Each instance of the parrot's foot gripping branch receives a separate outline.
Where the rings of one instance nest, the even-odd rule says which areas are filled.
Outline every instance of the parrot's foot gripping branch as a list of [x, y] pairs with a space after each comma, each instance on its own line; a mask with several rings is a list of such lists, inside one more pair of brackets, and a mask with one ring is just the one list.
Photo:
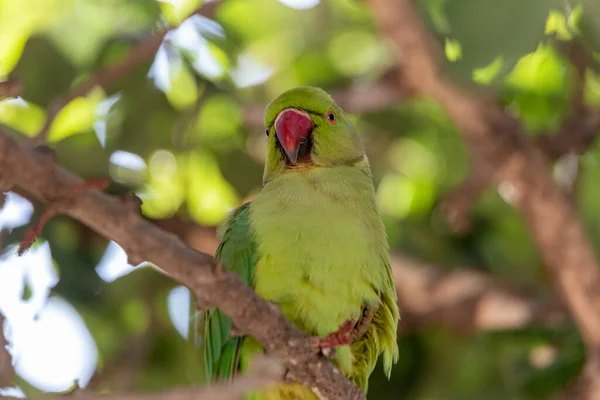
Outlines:
[[311, 340], [315, 348], [319, 348], [324, 355], [328, 355], [330, 353], [337, 347], [351, 344], [352, 341], [351, 334], [355, 326], [355, 322], [348, 319], [337, 331], [330, 334], [324, 338], [318, 337], [312, 337]]

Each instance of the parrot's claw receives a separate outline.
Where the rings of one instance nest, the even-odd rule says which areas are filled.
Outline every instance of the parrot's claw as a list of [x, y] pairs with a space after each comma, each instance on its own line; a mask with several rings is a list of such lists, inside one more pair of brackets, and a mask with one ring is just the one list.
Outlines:
[[323, 338], [319, 337], [311, 337], [311, 341], [314, 347], [320, 349], [323, 354], [328, 357], [333, 357], [336, 347], [352, 344], [351, 335], [355, 325], [355, 322], [348, 320], [336, 331]]

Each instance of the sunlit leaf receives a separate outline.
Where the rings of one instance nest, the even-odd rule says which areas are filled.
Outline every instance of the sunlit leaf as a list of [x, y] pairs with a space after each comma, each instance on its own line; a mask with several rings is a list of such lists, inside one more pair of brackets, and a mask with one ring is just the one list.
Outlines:
[[582, 33], [579, 28], [583, 14], [584, 9], [582, 5], [578, 3], [571, 11], [567, 18], [567, 26], [569, 30], [577, 34], [577, 35], [581, 35]]
[[549, 35], [554, 33], [559, 40], [569, 40], [572, 36], [567, 26], [567, 22], [566, 18], [563, 13], [556, 10], [551, 10], [547, 20], [545, 29], [545, 33]]
[[462, 50], [460, 43], [456, 41], [448, 39], [446, 39], [445, 46], [445, 54], [449, 61], [453, 62], [459, 60], [461, 56]]
[[0, 77], [7, 75], [14, 68], [20, 57], [26, 42], [32, 34], [49, 26], [56, 22], [63, 12], [67, 12], [73, 6], [73, 0], [21, 0], [17, 1], [9, 0], [0, 0], [0, 44]]
[[36, 105], [29, 103], [19, 97], [18, 99], [13, 99], [0, 101], [0, 123], [11, 127], [28, 136], [34, 136], [39, 132], [44, 124], [46, 116], [45, 110]]
[[514, 92], [510, 97], [514, 111], [520, 116], [529, 131], [538, 131], [544, 129], [553, 130], [557, 127], [567, 110], [566, 106], [569, 96], [569, 86], [573, 77], [567, 73], [571, 72], [565, 59], [556, 53], [553, 47], [549, 45], [541, 44], [536, 51], [525, 56], [521, 59], [507, 77], [506, 82], [508, 90]]
[[199, 95], [198, 87], [194, 76], [191, 72], [188, 66], [184, 64], [182, 60], [177, 60], [179, 61], [171, 60], [169, 67], [170, 85], [169, 89], [165, 91], [165, 94], [172, 106], [178, 109], [183, 110], [193, 107], [197, 100]]
[[28, 38], [28, 35], [25, 31], [20, 34], [17, 32], [12, 32], [11, 34], [3, 33], [5, 34], [0, 33], [0, 42], [4, 44], [0, 48], [0, 77], [8, 75], [17, 63], [23, 51], [23, 49]]
[[74, 99], [60, 110], [53, 122], [50, 128], [48, 139], [49, 142], [57, 142], [75, 134], [84, 132], [91, 131], [97, 116], [97, 107], [104, 97], [103, 91], [99, 89], [92, 91], [88, 97], [79, 97]]
[[564, 92], [565, 88], [566, 71], [564, 59], [558, 55], [552, 46], [548, 45], [540, 44], [535, 52], [528, 54], [521, 58], [506, 79], [508, 85], [517, 87], [540, 93], [559, 93]]
[[198, 8], [202, 4], [203, 0], [156, 0], [159, 2], [161, 11], [164, 17], [171, 26], [177, 26]]
[[492, 82], [496, 78], [500, 72], [502, 68], [504, 61], [502, 56], [498, 56], [487, 66], [481, 68], [477, 68], [473, 70], [473, 80], [478, 83], [483, 84], [488, 84]]

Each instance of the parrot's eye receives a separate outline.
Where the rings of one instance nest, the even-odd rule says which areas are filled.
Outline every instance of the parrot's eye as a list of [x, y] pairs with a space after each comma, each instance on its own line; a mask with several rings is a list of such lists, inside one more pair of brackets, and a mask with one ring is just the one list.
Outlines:
[[267, 130], [265, 131], [267, 138], [269, 135], [269, 129], [265, 129]]
[[336, 119], [335, 115], [332, 110], [328, 111], [327, 116], [328, 120], [333, 123], [335, 123]]

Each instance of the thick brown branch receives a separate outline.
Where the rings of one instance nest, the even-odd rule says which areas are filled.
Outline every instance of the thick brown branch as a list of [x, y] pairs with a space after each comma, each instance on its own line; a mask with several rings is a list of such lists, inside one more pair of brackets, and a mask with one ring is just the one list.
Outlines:
[[[157, 33], [149, 35], [132, 48], [128, 55], [118, 64], [110, 66], [95, 73], [92, 77], [73, 89], [69, 94], [56, 100], [50, 105], [47, 116], [43, 126], [40, 131], [32, 140], [33, 145], [42, 145], [45, 141], [49, 133], [50, 128], [60, 110], [76, 98], [85, 96], [91, 92], [95, 87], [107, 88], [114, 84], [126, 76], [153, 57], [159, 49], [168, 30], [164, 30]], [[220, 1], [213, 1], [211, 2], [203, 2], [202, 6], [193, 14], [200, 14], [208, 17], [213, 15]]]
[[[241, 376], [229, 383], [221, 383], [199, 388], [181, 389], [177, 389], [159, 393], [118, 393], [103, 395], [98, 395], [82, 391], [77, 391], [74, 397], [80, 400], [186, 400], [194, 399], [209, 400], [228, 400], [241, 399], [249, 392], [254, 390], [267, 388], [275, 384], [283, 378], [284, 369], [279, 362], [273, 359], [256, 357], [253, 361], [252, 367], [249, 373]], [[35, 398], [39, 400], [57, 400], [64, 399], [65, 396], [40, 396]], [[0, 396], [0, 399], [15, 399], [17, 398], [4, 397]]]
[[[402, 56], [403, 74], [398, 77], [398, 84], [411, 86], [416, 92], [434, 99], [444, 107], [453, 121], [460, 129], [483, 173], [494, 177], [496, 182], [502, 182], [507, 189], [505, 198], [521, 212], [554, 282], [558, 292], [566, 302], [588, 348], [589, 361], [595, 366], [600, 365], [597, 350], [600, 346], [600, 276], [596, 256], [568, 199], [551, 177], [548, 159], [526, 136], [518, 122], [490, 101], [473, 97], [444, 79], [431, 38], [410, 0], [369, 0], [371, 7], [383, 33], [390, 37]], [[600, 386], [599, 380], [597, 376], [595, 385]]]
[[[392, 254], [391, 261], [402, 317], [400, 327], [403, 331], [419, 325], [440, 323], [462, 333], [470, 333], [480, 330], [516, 329], [532, 324], [550, 325], [564, 321], [566, 317], [563, 307], [554, 300], [543, 300], [519, 290], [500, 284], [489, 276], [471, 269], [463, 268], [446, 273], [435, 267], [398, 254]], [[152, 222], [179, 236], [191, 247], [213, 255], [219, 243], [215, 234], [215, 229], [201, 226], [187, 219], [179, 217], [172, 217], [167, 219], [152, 220]]]
[[[68, 207], [61, 211], [88, 226], [103, 236], [116, 242], [129, 252], [158, 266], [174, 278], [188, 287], [203, 307], [218, 307], [231, 317], [235, 325], [259, 340], [270, 354], [283, 360], [296, 379], [330, 399], [360, 399], [364, 397], [363, 392], [354, 386], [327, 360], [315, 353], [304, 334], [287, 321], [280, 309], [260, 298], [236, 274], [226, 272], [223, 267], [210, 256], [191, 249], [175, 236], [144, 220], [129, 202], [105, 195], [96, 190], [76, 191]], [[73, 175], [15, 141], [4, 133], [0, 133], [0, 153], [4, 158], [4, 167], [13, 179], [15, 186], [41, 202], [56, 198], [57, 194], [74, 184], [82, 184], [81, 179]]]

